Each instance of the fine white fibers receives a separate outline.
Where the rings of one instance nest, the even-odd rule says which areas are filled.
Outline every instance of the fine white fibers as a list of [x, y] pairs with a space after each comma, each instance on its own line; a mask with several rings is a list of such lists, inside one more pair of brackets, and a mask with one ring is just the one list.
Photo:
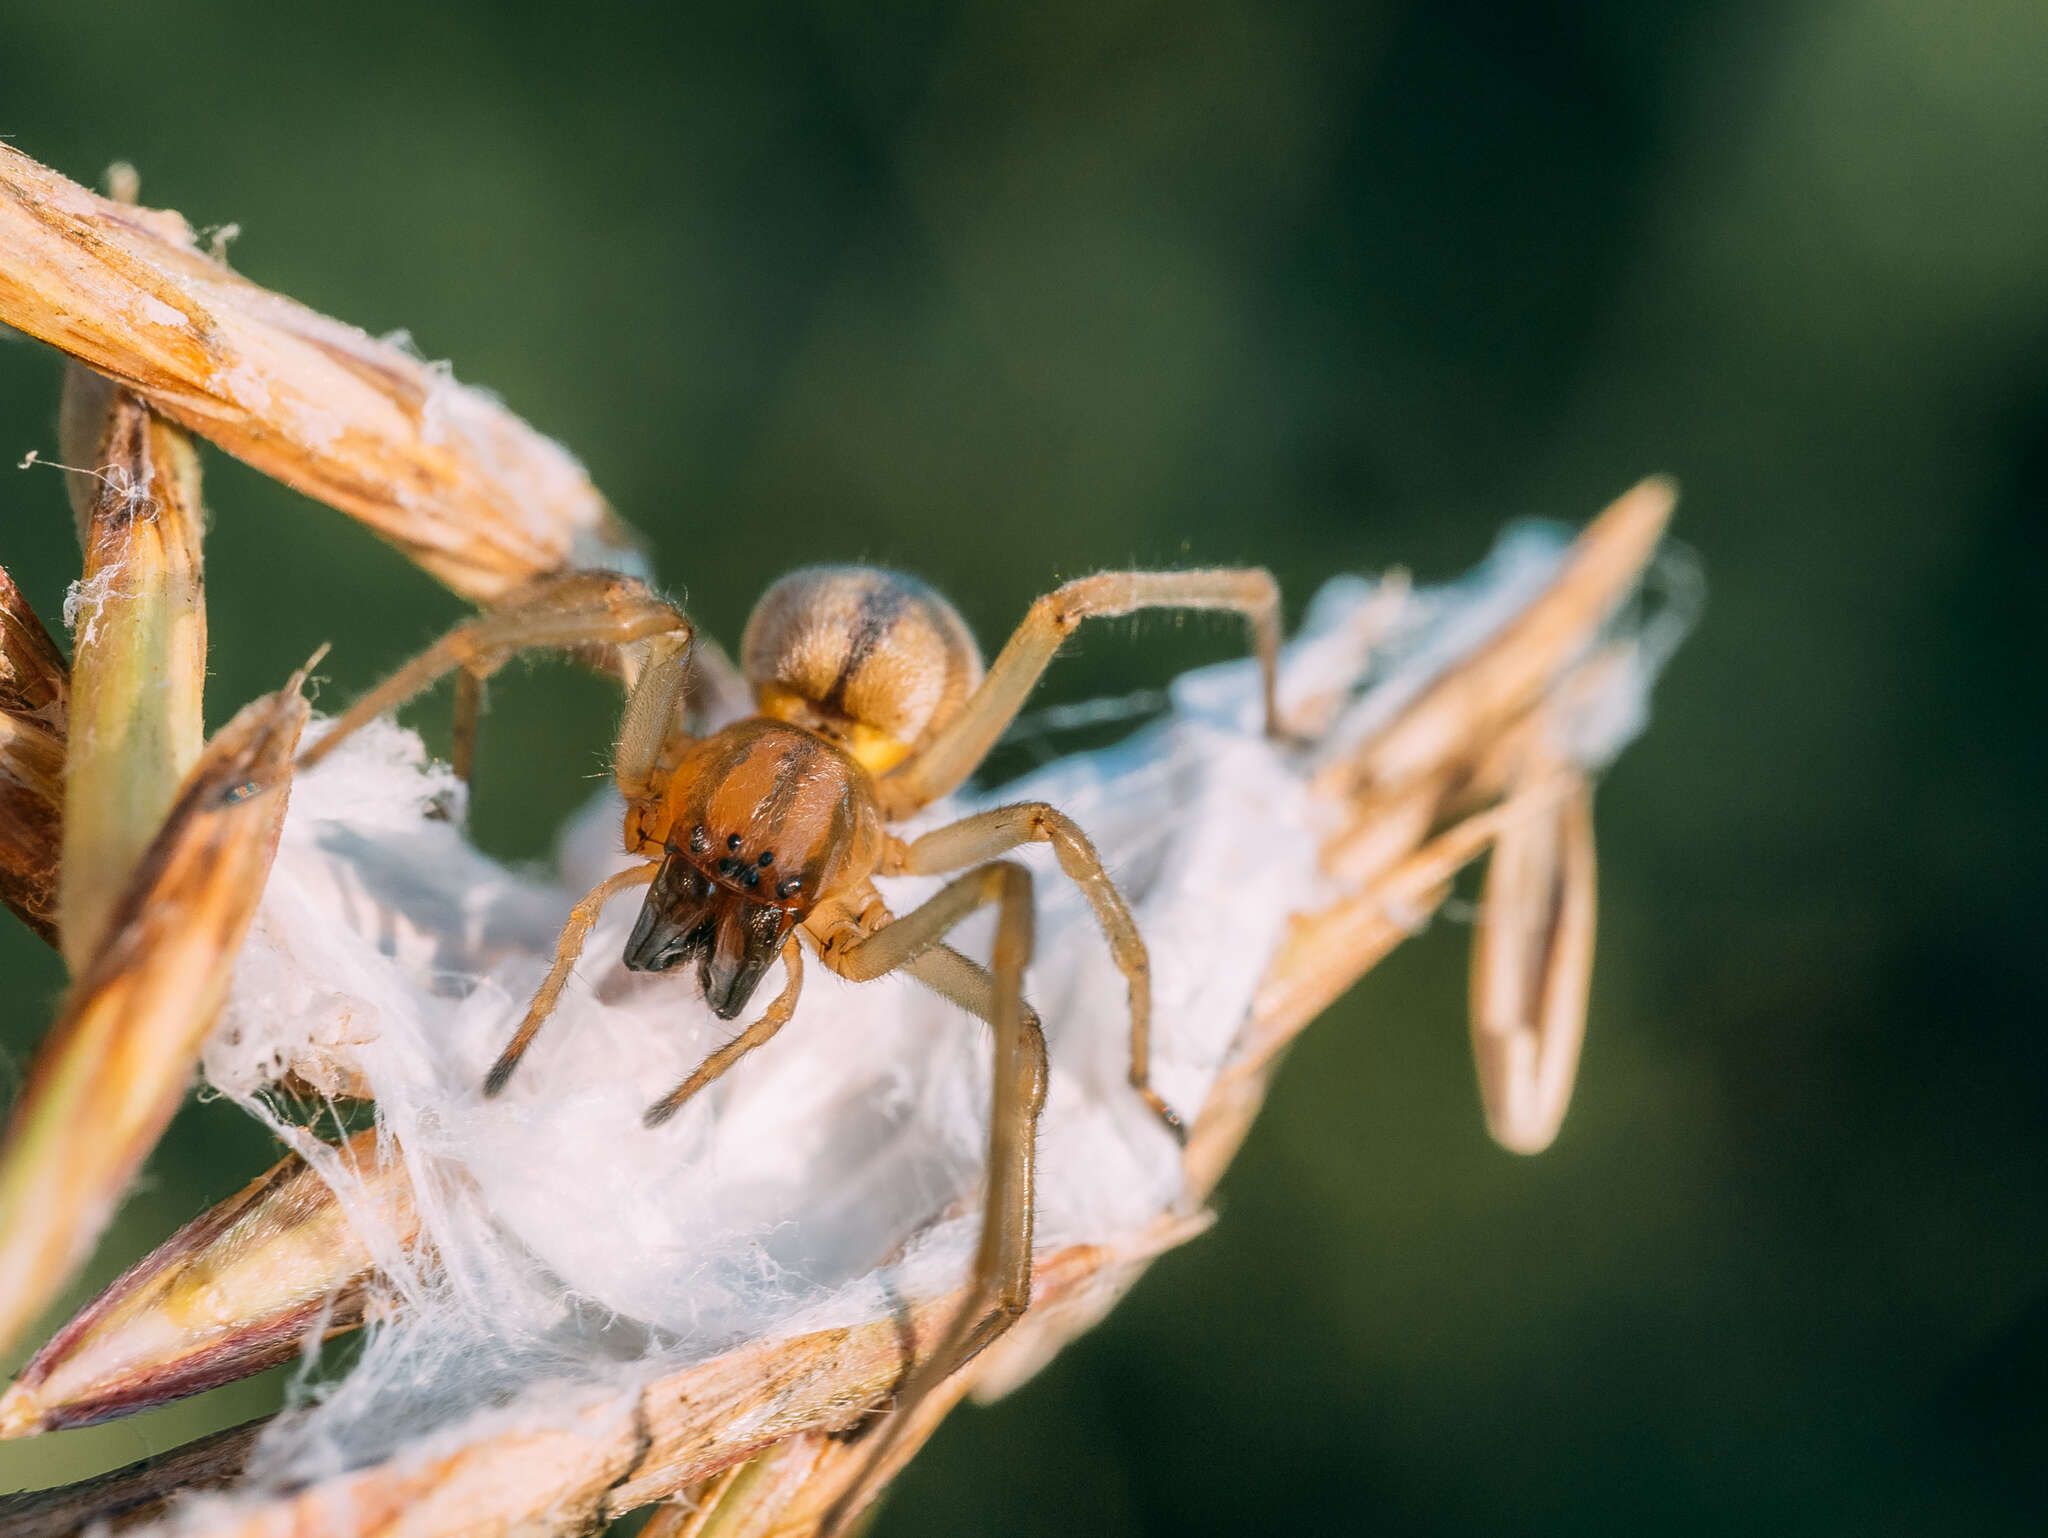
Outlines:
[[[257, 1482], [319, 1478], [491, 1412], [542, 1421], [580, 1396], [521, 1392], [566, 1381], [623, 1386], [743, 1341], [887, 1315], [894, 1299], [946, 1292], [964, 1281], [978, 1228], [989, 1080], [987, 1030], [904, 976], [849, 985], [807, 956], [802, 1003], [789, 1026], [657, 1129], [641, 1114], [738, 1028], [708, 1011], [690, 972], [632, 975], [619, 960], [641, 896], [629, 890], [598, 923], [560, 1006], [502, 1096], [485, 1100], [480, 1085], [545, 971], [568, 907], [605, 872], [622, 867], [615, 798], [574, 820], [562, 839], [563, 884], [504, 868], [469, 847], [459, 832], [460, 787], [388, 721], [367, 730], [297, 782], [271, 881], [203, 1068], [209, 1081], [275, 1124], [353, 1204], [354, 1179], [324, 1147], [289, 1124], [269, 1087], [287, 1070], [327, 1093], [368, 1092], [413, 1181], [427, 1245], [408, 1255], [356, 1205], [398, 1303], [350, 1374], [265, 1435]], [[1337, 717], [1321, 751], [1280, 750], [1259, 736], [1256, 669], [1244, 662], [1178, 680], [1170, 714], [1113, 748], [1063, 759], [1012, 785], [933, 809], [907, 832], [938, 825], [975, 807], [1043, 799], [1086, 829], [1135, 914], [1153, 965], [1154, 1084], [1190, 1120], [1222, 1067], [1291, 914], [1325, 902], [1316, 853], [1330, 816], [1308, 790], [1315, 763], [1355, 742], [1515, 612], [1557, 570], [1561, 535], [1519, 533], [1468, 583], [1406, 596], [1388, 626], [1373, 583], [1344, 578], [1319, 595], [1283, 666], [1282, 700], [1331, 700]], [[1047, 1030], [1052, 1077], [1039, 1137], [1038, 1246], [1126, 1242], [1180, 1197], [1178, 1148], [1129, 1088], [1126, 989], [1086, 903], [1041, 846], [1018, 855], [1033, 870], [1039, 924], [1027, 991]], [[1600, 722], [1572, 734], [1588, 761], [1604, 761], [1639, 724], [1657, 654], [1646, 666], [1610, 670]], [[906, 913], [940, 881], [882, 882], [893, 911]], [[986, 957], [992, 927], [985, 916], [950, 937], [967, 954]], [[764, 982], [754, 1011], [781, 985], [776, 967]]]

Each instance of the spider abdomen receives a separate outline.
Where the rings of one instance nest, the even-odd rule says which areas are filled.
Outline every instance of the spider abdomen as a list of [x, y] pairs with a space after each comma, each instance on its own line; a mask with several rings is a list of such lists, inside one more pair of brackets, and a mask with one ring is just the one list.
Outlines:
[[983, 660], [971, 633], [953, 606], [927, 585], [903, 573], [858, 566], [821, 566], [799, 569], [773, 584], [754, 609], [741, 644], [741, 666], [756, 691], [763, 713], [837, 740], [870, 773], [885, 773], [957, 714], [984, 674]]

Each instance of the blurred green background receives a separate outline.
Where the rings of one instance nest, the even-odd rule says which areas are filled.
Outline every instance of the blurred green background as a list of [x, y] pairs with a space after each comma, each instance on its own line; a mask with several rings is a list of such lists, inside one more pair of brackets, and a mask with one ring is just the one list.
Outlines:
[[[1355, 990], [1300, 1046], [1222, 1199], [1223, 1219], [1022, 1395], [957, 1416], [897, 1488], [879, 1534], [2038, 1532], [2048, 1512], [2048, 966], [2042, 958], [2048, 567], [2048, 9], [2038, 1], [1753, 3], [853, 5], [678, 8], [8, 2], [0, 19], [0, 135], [82, 181], [131, 158], [148, 201], [243, 230], [232, 256], [254, 278], [378, 332], [399, 326], [578, 452], [712, 632], [731, 640], [763, 585], [794, 562], [865, 558], [914, 568], [951, 594], [990, 644], [1056, 579], [1115, 563], [1266, 562], [1298, 606], [1326, 574], [1406, 563], [1428, 580], [1462, 571], [1511, 516], [1585, 517], [1645, 470], [1675, 471], [1712, 590], [1706, 621], [1665, 680], [1654, 726], [1602, 790], [1603, 930], [1586, 1072], [1560, 1144], [1533, 1162], [1496, 1152], [1481, 1132], [1463, 1033], [1464, 931], [1442, 924]], [[218, 721], [330, 638], [331, 700], [350, 696], [454, 619], [460, 606], [349, 521], [210, 455], [211, 719]], [[495, 690], [474, 820], [489, 848], [531, 858], [600, 771], [613, 699], [598, 681], [546, 666]], [[266, 1138], [225, 1105], [187, 1111], [93, 1266], [93, 1285], [269, 1160]], [[150, 1417], [0, 1450], [0, 1488], [78, 1477], [267, 1408], [276, 1378]], [[1091, 631], [1041, 699], [1119, 692], [1236, 648], [1230, 627], [1152, 623]], [[53, 621], [78, 560], [57, 475], [0, 472], [0, 558]], [[55, 452], [56, 358], [20, 340], [0, 345], [0, 459]], [[55, 958], [14, 928], [0, 936], [7, 1062], [17, 1075], [61, 988]]]

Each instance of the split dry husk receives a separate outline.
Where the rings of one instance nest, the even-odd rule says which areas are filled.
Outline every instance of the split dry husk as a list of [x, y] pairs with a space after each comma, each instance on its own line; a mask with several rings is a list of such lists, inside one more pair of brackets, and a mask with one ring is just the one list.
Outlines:
[[[1497, 844], [1510, 855], [1492, 879], [1542, 916], [1483, 934], [1473, 987], [1482, 1076], [1569, 1077], [1591, 951], [1591, 854], [1585, 773], [1540, 751], [1613, 659], [1592, 642], [1652, 557], [1671, 507], [1670, 486], [1652, 480], [1626, 495], [1587, 531], [1554, 581], [1509, 624], [1335, 754], [1316, 788], [1343, 819], [1323, 849], [1325, 868], [1351, 895], [1297, 919], [1190, 1131], [1180, 1199], [1124, 1244], [1071, 1246], [1040, 1258], [1035, 1305], [1012, 1333], [923, 1405], [895, 1460], [908, 1459], [961, 1395], [1002, 1393], [1102, 1315], [1158, 1255], [1204, 1228], [1203, 1204], [1244, 1137], [1284, 1047], [1312, 1016], [1436, 910], [1457, 870]], [[618, 564], [625, 537], [572, 460], [501, 409], [404, 352], [254, 286], [197, 251], [181, 218], [105, 201], [0, 145], [0, 320], [56, 345], [130, 387], [151, 479], [179, 458], [156, 412], [364, 521], [458, 591], [485, 600], [564, 564]], [[261, 1500], [186, 1509], [181, 1533], [319, 1535], [562, 1532], [672, 1496], [658, 1533], [813, 1533], [867, 1461], [856, 1428], [900, 1383], [909, 1339], [927, 1347], [956, 1302], [937, 1297], [894, 1318], [754, 1343], [534, 1424], [411, 1452]], [[61, 1280], [169, 1115], [264, 881], [305, 706], [294, 688], [249, 707], [208, 747], [108, 919], [104, 946], [76, 945], [82, 973], [19, 1106], [0, 1168], [0, 1336], [21, 1326]], [[332, 1189], [290, 1159], [135, 1266], [45, 1348], [0, 1406], [9, 1435], [114, 1415], [271, 1364], [305, 1335], [352, 1324], [373, 1268]], [[54, 763], [67, 734], [62, 664], [19, 598], [0, 578], [0, 897], [52, 936], [57, 828]], [[143, 1468], [0, 1506], [11, 1530], [51, 1533], [156, 1510], [169, 1491], [220, 1483], [251, 1443], [241, 1431]], [[399, 1162], [373, 1163], [360, 1140], [352, 1162], [372, 1177], [387, 1230], [406, 1231], [410, 1197]], [[131, 640], [156, 623], [154, 656], [177, 645], [174, 605], [121, 619]], [[1516, 1147], [1547, 1142], [1543, 1119], [1510, 1107], [1495, 1132]], [[158, 561], [168, 591], [178, 570], [173, 529]], [[196, 531], [187, 575], [197, 603]]]
[[357, 517], [457, 592], [485, 601], [539, 574], [570, 565], [618, 565], [631, 560], [630, 538], [573, 458], [483, 393], [461, 386], [442, 368], [249, 282], [200, 250], [181, 216], [105, 199], [0, 143], [0, 322], [49, 343], [141, 395], [154, 409], [284, 483]]
[[[0, 1439], [92, 1424], [232, 1382], [298, 1357], [307, 1341], [354, 1329], [364, 1320], [365, 1285], [374, 1258], [330, 1188], [294, 1154], [178, 1232], [113, 1282], [40, 1350], [0, 1398]], [[374, 1132], [353, 1138], [343, 1156], [359, 1174], [375, 1220], [408, 1242], [418, 1228], [401, 1166], [377, 1164]]]
[[181, 787], [162, 829], [143, 854], [107, 920], [105, 943], [74, 983], [16, 1101], [0, 1155], [0, 1344], [13, 1339], [48, 1304], [95, 1241], [127, 1184], [167, 1124], [188, 1084], [198, 1048], [226, 993], [242, 938], [255, 911], [283, 821], [292, 753], [308, 715], [299, 675], [284, 690], [248, 705], [213, 739]]

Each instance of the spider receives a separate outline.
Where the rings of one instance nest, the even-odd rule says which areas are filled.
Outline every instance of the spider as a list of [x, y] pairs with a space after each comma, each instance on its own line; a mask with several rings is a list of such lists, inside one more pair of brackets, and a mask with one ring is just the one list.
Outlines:
[[[915, 1405], [1020, 1317], [1030, 1305], [1035, 1134], [1048, 1076], [1042, 1027], [1021, 989], [1033, 942], [1032, 876], [1004, 854], [1030, 842], [1046, 842], [1090, 905], [1129, 991], [1129, 1083], [1170, 1133], [1183, 1137], [1182, 1122], [1149, 1082], [1150, 984], [1145, 941], [1086, 835], [1054, 806], [1031, 801], [982, 811], [905, 841], [889, 829], [962, 785], [1002, 735], [1062, 644], [1084, 620], [1156, 608], [1235, 610], [1246, 617], [1261, 670], [1266, 733], [1279, 737], [1275, 689], [1280, 628], [1278, 586], [1263, 568], [1108, 572], [1070, 582], [1037, 600], [990, 667], [954, 606], [917, 578], [870, 567], [813, 566], [781, 578], [757, 603], [743, 635], [741, 665], [755, 711], [705, 736], [686, 729], [685, 686], [712, 667], [694, 654], [691, 621], [633, 577], [582, 570], [542, 578], [447, 636], [356, 702], [299, 761], [309, 768], [354, 731], [451, 672], [458, 673], [454, 762], [467, 774], [484, 680], [522, 649], [617, 647], [629, 686], [612, 773], [625, 800], [624, 849], [642, 862], [599, 883], [571, 911], [551, 969], [483, 1087], [500, 1092], [555, 1005], [605, 902], [631, 888], [648, 888], [623, 956], [628, 969], [661, 973], [695, 960], [705, 999], [721, 1019], [737, 1018], [778, 956], [785, 985], [761, 1014], [645, 1113], [658, 1125], [789, 1021], [802, 990], [801, 936], [831, 972], [858, 982], [902, 970], [990, 1025], [996, 1049], [983, 1220], [965, 1303], [896, 1397], [893, 1427], [909, 1425]], [[922, 905], [899, 917], [888, 909], [873, 878], [963, 872]], [[989, 904], [998, 912], [987, 969], [943, 943], [954, 926]], [[894, 1439], [886, 1429], [860, 1486], [882, 1465]]]

